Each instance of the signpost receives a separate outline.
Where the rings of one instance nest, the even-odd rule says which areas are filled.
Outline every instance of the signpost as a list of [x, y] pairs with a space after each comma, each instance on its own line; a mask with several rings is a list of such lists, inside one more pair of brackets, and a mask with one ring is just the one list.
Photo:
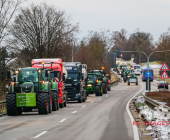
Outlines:
[[146, 72], [145, 76], [148, 78], [152, 77], [151, 76], [151, 72], [147, 71], [149, 72]]
[[169, 68], [165, 62], [164, 62], [160, 70], [164, 71], [161, 76], [161, 77], [159, 78], [164, 79], [164, 92], [165, 90], [165, 79], [169, 79], [169, 77], [167, 73], [165, 72], [170, 70], [169, 69]]

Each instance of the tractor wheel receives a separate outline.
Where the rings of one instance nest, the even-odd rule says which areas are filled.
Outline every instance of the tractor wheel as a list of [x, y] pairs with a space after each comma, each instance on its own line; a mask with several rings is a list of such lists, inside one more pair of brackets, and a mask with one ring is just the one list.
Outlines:
[[86, 95], [86, 91], [84, 91], [84, 95], [83, 102], [85, 102], [87, 97]]
[[130, 85], [130, 82], [128, 82], [128, 85]]
[[52, 94], [52, 111], [56, 111], [57, 109], [57, 101], [56, 92], [53, 91]]
[[95, 91], [96, 96], [99, 96], [100, 94], [100, 86], [96, 86], [96, 93]]
[[60, 103], [59, 105], [61, 109], [62, 108], [64, 107], [64, 103]]
[[52, 98], [51, 96], [53, 95], [49, 94], [49, 98], [47, 99], [49, 99], [49, 113], [53, 112], [52, 111], [52, 104], [51, 105], [50, 103], [52, 103]]
[[[108, 93], [106, 91], [106, 83], [102, 83], [103, 93], [104, 94]], [[102, 95], [101, 94], [101, 96], [102, 96]]]
[[23, 112], [31, 112], [32, 110], [32, 108], [30, 107], [23, 107]]
[[138, 81], [136, 81], [136, 85], [138, 85]]
[[57, 97], [57, 109], [58, 111], [60, 107], [59, 106], [59, 99]]
[[16, 105], [16, 95], [14, 94], [7, 94], [6, 100], [7, 108], [7, 115], [10, 116], [14, 116], [18, 114], [18, 111]]
[[108, 84], [108, 91], [111, 91], [111, 86], [112, 85]]
[[101, 84], [100, 89], [100, 95], [98, 96], [103, 96], [103, 88], [104, 88]]
[[46, 93], [40, 93], [38, 96], [38, 110], [39, 114], [48, 114], [49, 112], [49, 105], [50, 107], [49, 102], [49, 95]]
[[124, 82], [126, 82], [126, 78], [124, 78]]
[[87, 96], [89, 96], [89, 92], [86, 92]]

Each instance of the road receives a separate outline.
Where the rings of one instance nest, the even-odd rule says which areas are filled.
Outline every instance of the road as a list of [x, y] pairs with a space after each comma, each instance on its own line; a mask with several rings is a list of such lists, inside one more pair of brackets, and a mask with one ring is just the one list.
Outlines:
[[[43, 140], [58, 140], [56, 139], [65, 140], [134, 140], [134, 134], [131, 121], [126, 110], [126, 105], [130, 98], [143, 88], [144, 91], [145, 87], [145, 82], [141, 82], [141, 77], [139, 77], [139, 86], [133, 85], [128, 86], [127, 83], [123, 82], [116, 86], [112, 87], [112, 90], [100, 97], [96, 97], [92, 94], [90, 94], [86, 102], [82, 103], [72, 102], [67, 104], [67, 107], [60, 110], [47, 115], [39, 115], [36, 111], [28, 113], [18, 116], [8, 116], [0, 117], [0, 139], [7, 140], [30, 140], [34, 139]], [[153, 84], [152, 88], [155, 89], [158, 87], [155, 81], [151, 83]]]

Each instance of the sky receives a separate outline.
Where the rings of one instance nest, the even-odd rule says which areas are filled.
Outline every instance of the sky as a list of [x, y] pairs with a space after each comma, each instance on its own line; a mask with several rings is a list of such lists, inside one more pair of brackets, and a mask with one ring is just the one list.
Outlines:
[[127, 30], [129, 35], [139, 29], [139, 31], [147, 32], [152, 34], [155, 41], [159, 38], [160, 34], [167, 31], [170, 26], [170, 0], [27, 0], [22, 6], [27, 6], [31, 3], [39, 4], [45, 2], [50, 5], [54, 5], [58, 8], [65, 11], [67, 15], [71, 15], [72, 19], [71, 23], [79, 23], [80, 34], [76, 35], [80, 38], [88, 35], [88, 30], [99, 31], [105, 29], [112, 31], [119, 31], [123, 28]]

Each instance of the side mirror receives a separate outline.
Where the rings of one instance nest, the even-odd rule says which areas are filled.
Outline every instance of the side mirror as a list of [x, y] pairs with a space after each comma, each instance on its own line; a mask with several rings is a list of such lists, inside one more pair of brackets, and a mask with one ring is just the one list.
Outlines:
[[48, 70], [45, 70], [45, 77], [48, 77]]
[[9, 71], [7, 71], [7, 78], [11, 78], [11, 72]]
[[54, 71], [54, 77], [57, 77], [58, 72], [56, 71]]
[[63, 81], [65, 81], [65, 76], [63, 74]]

